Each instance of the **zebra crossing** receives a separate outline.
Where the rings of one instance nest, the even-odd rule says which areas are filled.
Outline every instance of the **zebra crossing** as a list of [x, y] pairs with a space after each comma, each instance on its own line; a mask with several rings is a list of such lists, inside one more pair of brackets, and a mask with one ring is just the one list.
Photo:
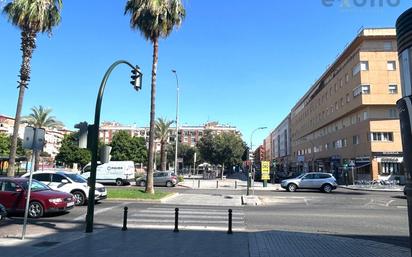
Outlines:
[[[183, 206], [179, 208], [179, 230], [199, 230], [226, 231], [228, 228], [228, 209], [209, 207], [197, 207], [189, 206], [185, 207]], [[175, 220], [175, 208], [171, 206], [153, 206], [129, 214], [128, 223], [128, 227], [136, 228], [159, 229], [173, 229]], [[245, 216], [243, 210], [239, 208], [232, 209], [232, 223], [233, 231], [244, 231], [246, 226], [245, 223]]]

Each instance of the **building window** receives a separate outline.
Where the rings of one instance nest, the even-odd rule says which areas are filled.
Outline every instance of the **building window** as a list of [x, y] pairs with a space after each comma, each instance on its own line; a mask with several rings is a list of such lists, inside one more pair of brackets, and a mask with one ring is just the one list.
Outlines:
[[370, 85], [362, 85], [362, 94], [366, 94], [364, 95], [369, 94], [370, 94]]
[[393, 108], [389, 109], [389, 117], [392, 118], [397, 118], [395, 119], [399, 118], [398, 116], [397, 110], [396, 108]]
[[394, 61], [388, 61], [387, 64], [387, 70], [390, 71], [395, 71], [396, 69], [396, 62]]
[[339, 109], [338, 102], [335, 102], [335, 109], [338, 110]]
[[396, 85], [389, 85], [388, 90], [389, 88], [389, 94], [398, 94], [398, 86]]
[[346, 73], [345, 78], [345, 82], [348, 83], [349, 81], [349, 75], [350, 74]]
[[360, 70], [363, 71], [368, 71], [369, 69], [369, 62], [367, 61], [361, 61], [360, 64]]
[[359, 143], [359, 136], [355, 135], [357, 136], [353, 136], [353, 143], [354, 145], [358, 145]]
[[344, 105], [344, 101], [342, 97], [340, 100], [340, 104], [342, 108]]
[[353, 67], [352, 71], [353, 75], [354, 76], [360, 72], [360, 64], [357, 64], [357, 65]]
[[389, 142], [393, 142], [393, 132], [373, 132], [372, 131], [371, 136], [372, 141], [378, 141]]
[[368, 113], [369, 112], [365, 111], [363, 113], [363, 120], [367, 120], [368, 118]]
[[384, 50], [391, 51], [389, 50], [393, 50], [392, 42], [384, 42]]

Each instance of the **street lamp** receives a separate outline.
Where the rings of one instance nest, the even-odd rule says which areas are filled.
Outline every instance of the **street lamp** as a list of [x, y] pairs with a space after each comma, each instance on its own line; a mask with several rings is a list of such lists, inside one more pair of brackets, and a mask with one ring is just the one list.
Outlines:
[[[251, 172], [253, 168], [253, 157], [250, 161], [250, 167], [248, 172], [247, 189], [247, 196], [249, 195], [251, 180]], [[267, 129], [267, 127], [259, 127], [252, 131], [250, 139], [250, 151], [254, 152], [253, 151], [253, 136], [256, 131], [260, 130]], [[250, 159], [250, 154], [249, 157]]]
[[140, 70], [138, 66], [134, 66], [128, 62], [123, 60], [121, 60], [112, 64], [109, 68], [105, 74], [101, 83], [96, 102], [94, 124], [89, 126], [88, 130], [90, 134], [90, 144], [88, 147], [90, 148], [92, 156], [91, 165], [91, 169], [89, 183], [89, 198], [86, 219], [86, 233], [90, 233], [93, 232], [94, 206], [96, 177], [97, 163], [98, 152], [99, 130], [100, 119], [101, 107], [103, 96], [107, 81], [110, 75], [116, 66], [121, 64], [125, 64], [132, 68], [132, 79], [131, 83], [137, 91], [141, 88], [143, 75]]
[[179, 122], [178, 118], [179, 110], [179, 82], [177, 72], [176, 70], [172, 69], [172, 71], [175, 75], [176, 79], [176, 128], [175, 135], [176, 133], [175, 144], [175, 163], [174, 168], [175, 174], [177, 174], [177, 170], [178, 162], [177, 164], [178, 156], [178, 127]]

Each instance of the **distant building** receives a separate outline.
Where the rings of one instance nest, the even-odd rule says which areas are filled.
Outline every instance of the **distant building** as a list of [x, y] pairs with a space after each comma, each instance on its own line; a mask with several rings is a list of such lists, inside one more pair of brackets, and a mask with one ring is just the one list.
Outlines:
[[[44, 147], [43, 151], [49, 154], [53, 159], [57, 155], [61, 146], [61, 142], [66, 134], [72, 133], [73, 132], [65, 128], [51, 128], [46, 130], [45, 139], [46, 143]], [[14, 126], [15, 119], [11, 117], [4, 115], [0, 115], [0, 133], [4, 133], [8, 135], [12, 135]], [[21, 124], [19, 128], [19, 138], [24, 138], [24, 131], [26, 127], [26, 124]]]
[[[184, 125], [179, 127], [179, 141], [180, 143], [189, 145], [193, 147], [197, 144], [204, 134], [205, 131], [208, 130], [215, 134], [219, 134], [224, 132], [228, 132], [236, 134], [241, 135], [238, 129], [234, 127], [227, 125], [222, 125], [215, 122], [211, 122], [200, 126], [194, 126]], [[114, 134], [119, 131], [127, 131], [131, 136], [144, 137], [147, 143], [149, 138], [149, 127], [138, 127], [135, 125], [123, 125], [119, 123], [115, 122], [104, 122], [100, 127], [100, 134], [99, 136], [102, 141], [107, 144], [111, 143]], [[171, 143], [175, 142], [175, 128], [171, 128], [169, 132], [169, 136], [168, 143]], [[156, 151], [160, 151], [160, 142], [156, 139]]]

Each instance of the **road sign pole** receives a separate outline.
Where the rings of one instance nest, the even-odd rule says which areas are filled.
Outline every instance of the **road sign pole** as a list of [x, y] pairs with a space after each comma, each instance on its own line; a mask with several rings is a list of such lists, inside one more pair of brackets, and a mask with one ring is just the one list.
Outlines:
[[37, 130], [38, 129], [34, 128], [33, 141], [32, 150], [33, 148], [32, 160], [30, 172], [28, 187], [27, 191], [26, 202], [24, 218], [22, 234], [22, 238], [20, 239], [24, 240], [25, 238], [26, 230], [27, 226], [28, 212], [30, 202], [31, 190], [32, 181], [32, 177], [34, 170], [35, 162], [36, 150], [34, 149], [35, 147], [36, 142], [35, 142], [37, 135]]

